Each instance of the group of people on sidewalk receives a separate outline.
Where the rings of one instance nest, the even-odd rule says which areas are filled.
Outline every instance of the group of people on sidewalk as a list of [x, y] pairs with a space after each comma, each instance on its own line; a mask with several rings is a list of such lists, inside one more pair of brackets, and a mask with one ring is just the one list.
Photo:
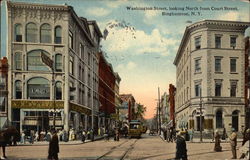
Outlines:
[[[179, 131], [177, 134], [176, 141], [176, 154], [175, 159], [180, 160], [187, 160], [187, 149], [186, 145], [185, 136], [184, 132]], [[240, 148], [241, 154], [240, 159], [247, 158], [245, 159], [249, 159], [250, 153], [249, 152], [250, 134], [250, 129], [248, 129], [246, 128], [243, 133], [243, 138], [242, 145]], [[230, 136], [228, 137], [230, 141], [231, 148], [232, 154], [232, 159], [237, 159], [237, 134], [234, 128], [232, 128], [232, 132]], [[222, 150], [222, 148], [220, 144], [221, 142], [221, 137], [217, 129], [214, 134], [214, 142], [215, 140], [214, 151], [217, 152], [221, 152]]]

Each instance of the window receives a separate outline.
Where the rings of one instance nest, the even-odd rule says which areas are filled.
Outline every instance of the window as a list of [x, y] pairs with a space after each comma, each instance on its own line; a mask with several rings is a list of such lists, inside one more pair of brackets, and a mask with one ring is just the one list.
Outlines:
[[70, 61], [69, 64], [70, 62], [69, 67], [70, 74], [72, 74], [73, 76], [74, 72], [74, 59], [71, 55], [70, 57]]
[[34, 77], [36, 78], [31, 78], [27, 83], [27, 91], [28, 89], [27, 95], [28, 99], [50, 99], [50, 85], [48, 80], [44, 78], [40, 77]]
[[187, 74], [186, 72], [187, 76], [186, 74], [186, 80], [188, 80], [188, 75], [189, 77], [188, 72], [188, 66], [187, 69]]
[[21, 24], [16, 24], [15, 27], [15, 32], [14, 30], [15, 38], [15, 42], [22, 42], [22, 28]]
[[61, 44], [62, 42], [62, 30], [61, 26], [56, 26], [55, 29], [55, 37], [54, 42], [57, 44]]
[[55, 87], [55, 99], [57, 100], [61, 100], [62, 98], [62, 83], [60, 82], [56, 82]]
[[42, 62], [41, 59], [41, 54], [42, 52], [48, 56], [50, 57], [49, 53], [43, 50], [34, 50], [28, 53], [27, 54], [27, 66], [28, 64], [27, 68], [28, 70], [39, 71], [49, 71], [49, 67]]
[[230, 61], [230, 72], [236, 72], [236, 59], [234, 58], [235, 59], [231, 58]]
[[89, 52], [88, 55], [88, 65], [90, 65], [91, 57], [90, 58], [91, 54]]
[[15, 82], [15, 98], [18, 99], [22, 99], [22, 84], [20, 80], [19, 80]]
[[40, 29], [40, 42], [43, 43], [51, 43], [51, 26], [48, 24], [43, 24]]
[[221, 36], [215, 36], [215, 48], [221, 48]]
[[200, 49], [201, 47], [201, 37], [196, 37], [195, 40], [195, 49]]
[[221, 96], [221, 95], [222, 81], [215, 81], [215, 96]]
[[80, 57], [83, 61], [84, 57], [84, 47], [81, 43], [80, 45]]
[[18, 53], [15, 53], [15, 69], [18, 70], [22, 70], [22, 54], [20, 52], [16, 52]]
[[63, 69], [62, 56], [61, 54], [56, 54], [55, 59], [55, 70], [58, 72], [62, 72]]
[[73, 35], [70, 31], [69, 33], [69, 46], [72, 50], [73, 48]]
[[2, 112], [6, 112], [6, 105], [4, 104], [6, 104], [5, 100], [6, 102], [6, 97], [2, 97], [1, 95], [0, 100], [0, 114]]
[[195, 73], [201, 72], [201, 68], [200, 63], [201, 63], [201, 59], [195, 59]]
[[6, 82], [7, 84], [5, 76], [2, 74], [0, 74], [0, 90], [5, 90], [6, 88]]
[[82, 73], [81, 65], [79, 65], [78, 74], [79, 77], [78, 77], [81, 81], [81, 71]]
[[200, 84], [195, 84], [195, 96], [197, 97], [201, 96], [201, 84], [199, 83]]
[[236, 46], [236, 36], [231, 36], [230, 39], [230, 47], [232, 47], [234, 49]]
[[215, 58], [215, 72], [221, 72], [221, 58]]
[[231, 81], [230, 84], [230, 97], [236, 97], [237, 81]]
[[37, 34], [38, 30], [36, 24], [34, 23], [29, 23], [28, 25], [27, 23], [26, 30], [26, 42], [37, 42]]
[[223, 128], [222, 117], [222, 110], [221, 112], [220, 110], [216, 112], [216, 128]]

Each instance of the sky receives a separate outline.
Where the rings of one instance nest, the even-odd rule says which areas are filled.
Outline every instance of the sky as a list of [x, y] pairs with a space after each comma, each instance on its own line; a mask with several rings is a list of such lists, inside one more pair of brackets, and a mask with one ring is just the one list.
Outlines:
[[[120, 89], [120, 94], [133, 94], [136, 102], [144, 105], [147, 109], [145, 118], [152, 118], [156, 112], [157, 101], [158, 97], [158, 86], [161, 94], [168, 92], [169, 83], [176, 84], [176, 69], [173, 63], [175, 57], [184, 32], [186, 27], [191, 24], [205, 19], [214, 20], [219, 20], [242, 21], [249, 22], [250, 6], [248, 0], [116, 0], [33, 0], [10, 0], [33, 3], [58, 4], [62, 5], [66, 3], [68, 5], [73, 6], [75, 11], [79, 17], [84, 17], [90, 20], [95, 20], [103, 34], [105, 35], [101, 42], [102, 49], [105, 53], [107, 59], [112, 65], [115, 72], [118, 72], [121, 78]], [[4, 18], [2, 18], [2, 25], [1, 29], [2, 37], [1, 41], [2, 47], [2, 53], [5, 53], [6, 24]], [[172, 12], [179, 15], [172, 15], [166, 14]], [[231, 10], [226, 10], [225, 7], [233, 9]], [[1, 11], [5, 11], [4, 6]], [[192, 7], [193, 11], [190, 10]]]

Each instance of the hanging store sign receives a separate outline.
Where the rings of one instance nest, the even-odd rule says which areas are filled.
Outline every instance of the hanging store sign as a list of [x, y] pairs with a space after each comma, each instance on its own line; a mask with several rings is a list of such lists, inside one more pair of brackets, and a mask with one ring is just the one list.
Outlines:
[[41, 52], [41, 56], [42, 62], [51, 68], [53, 68], [53, 61], [49, 58], [51, 57], [49, 57], [43, 52]]

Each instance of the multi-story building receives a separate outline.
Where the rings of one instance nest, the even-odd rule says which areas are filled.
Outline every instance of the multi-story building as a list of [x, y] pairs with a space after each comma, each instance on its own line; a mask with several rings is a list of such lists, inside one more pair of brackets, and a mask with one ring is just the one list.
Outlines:
[[99, 89], [100, 111], [100, 115], [102, 115], [100, 122], [100, 124], [106, 128], [111, 128], [115, 125], [115, 121], [111, 119], [111, 115], [116, 113], [115, 96], [115, 90], [116, 76], [111, 64], [107, 62], [102, 52], [101, 51], [98, 55], [99, 63]]
[[169, 116], [170, 112], [169, 108], [170, 110], [168, 99], [169, 101], [169, 96], [165, 91], [164, 93], [161, 97], [160, 102], [160, 114], [161, 124], [163, 124], [169, 122], [170, 117]]
[[175, 127], [175, 99], [176, 89], [174, 85], [170, 84], [169, 85], [169, 101], [168, 99], [169, 103], [169, 108], [170, 106], [169, 112], [169, 116], [171, 124], [171, 127]]
[[245, 31], [245, 36], [244, 34], [245, 38], [245, 94], [246, 110], [246, 116], [245, 120], [246, 124], [246, 128], [250, 128], [250, 27], [248, 27]]
[[[7, 53], [10, 67], [8, 74], [9, 84], [8, 82], [9, 96], [8, 102], [9, 106], [8, 114], [11, 121], [21, 130], [26, 129], [45, 130], [53, 127], [53, 113], [55, 116], [55, 126], [58, 128], [63, 128], [68, 131], [70, 127], [78, 130], [83, 128], [88, 129], [92, 128], [96, 130], [97, 128], [99, 108], [98, 97], [98, 62], [97, 55], [99, 51], [99, 45], [102, 35], [95, 21], [90, 21], [77, 15], [74, 11], [73, 7], [66, 5], [58, 5], [38, 4], [15, 2], [8, 2], [8, 48]], [[44, 64], [41, 60], [41, 55], [45, 55], [50, 58], [53, 62], [50, 67]]]
[[187, 27], [183, 37], [174, 62], [177, 70], [176, 75], [177, 88], [176, 93], [176, 108], [175, 108], [177, 128], [193, 128], [198, 131], [201, 129], [208, 133], [216, 129], [230, 131], [232, 127], [239, 131], [245, 126], [244, 116], [245, 118], [244, 83], [245, 85], [244, 72], [245, 68], [244, 64], [245, 60], [244, 53], [244, 31], [250, 24], [246, 22], [222, 21], [214, 20], [205, 20], [193, 24]]
[[5, 57], [1, 59], [0, 60], [0, 129], [8, 125], [9, 120], [8, 119], [8, 87], [7, 82], [8, 84], [8, 61], [6, 57]]
[[115, 99], [116, 113], [116, 120], [119, 121], [119, 110], [121, 106], [122, 101], [119, 94], [120, 86], [120, 84], [121, 78], [117, 72], [115, 72], [115, 76], [116, 78], [114, 92], [115, 90]]
[[122, 101], [122, 105], [119, 112], [120, 112], [120, 117], [121, 115], [120, 119], [123, 121], [121, 122], [127, 122], [134, 119], [135, 117], [135, 100], [132, 94], [121, 94], [120, 97]]

